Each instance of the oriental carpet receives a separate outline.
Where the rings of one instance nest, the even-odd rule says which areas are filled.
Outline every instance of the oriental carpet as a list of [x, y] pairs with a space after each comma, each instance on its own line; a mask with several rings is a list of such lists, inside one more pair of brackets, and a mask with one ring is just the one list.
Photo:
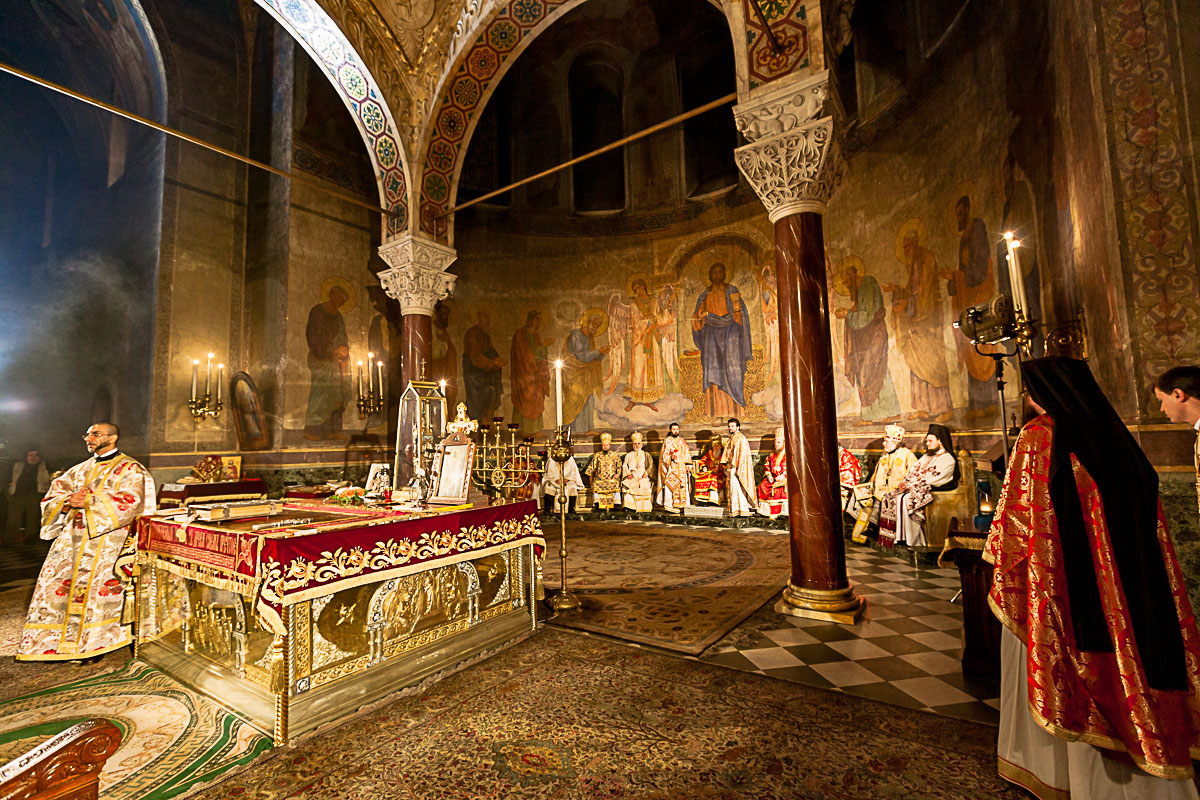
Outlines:
[[550, 628], [434, 685], [288, 749], [274, 750], [270, 757], [195, 796], [207, 800], [331, 800], [347, 798], [436, 798], [440, 800], [634, 800], [745, 798], [808, 800], [835, 798], [956, 798], [1016, 800], [1026, 796], [996, 776], [996, 728], [728, 669], [568, 630]]
[[[118, 656], [127, 656], [128, 650], [106, 656], [108, 672], [79, 677], [87, 667], [62, 666], [60, 670], [42, 670], [43, 665], [18, 664], [23, 673], [51, 672], [60, 685], [0, 702], [0, 765], [76, 723], [95, 717], [110, 719], [122, 732], [122, 743], [101, 772], [99, 784], [101, 800], [164, 800], [184, 795], [201, 785], [224, 777], [254, 761], [272, 747], [269, 738], [209, 700], [182, 687], [158, 671], [136, 660], [111, 672]], [[62, 683], [65, 676], [75, 674], [76, 680]]]
[[[788, 537], [761, 532], [752, 533], [729, 529], [638, 523], [569, 521], [567, 528], [567, 579], [569, 588], [581, 598], [583, 609], [552, 617], [550, 624], [601, 633], [629, 641], [692, 655], [699, 654], [779, 592], [791, 572]], [[560, 587], [559, 527], [546, 524], [547, 553], [543, 562], [543, 581], [548, 594]]]

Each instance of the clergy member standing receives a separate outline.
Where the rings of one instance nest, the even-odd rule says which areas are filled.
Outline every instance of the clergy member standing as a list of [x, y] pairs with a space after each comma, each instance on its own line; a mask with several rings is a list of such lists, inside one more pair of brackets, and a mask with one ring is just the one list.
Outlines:
[[546, 459], [546, 469], [540, 487], [541, 494], [547, 498], [554, 498], [553, 508], [548, 501], [545, 508], [546, 512], [560, 512], [562, 503], [568, 502], [568, 513], [574, 513], [576, 497], [584, 491], [584, 484], [577, 464], [572, 456], [561, 464], [552, 458]]
[[667, 512], [680, 513], [683, 507], [688, 504], [689, 490], [689, 470], [691, 463], [691, 452], [685, 438], [680, 435], [680, 427], [678, 423], [671, 423], [660, 454], [658, 473], [659, 483], [658, 502]]
[[1200, 750], [1200, 637], [1158, 496], [1158, 475], [1081, 360], [1046, 358], [1025, 362], [1020, 369], [1037, 416], [1024, 427], [1016, 443], [983, 556], [995, 569], [989, 604], [1002, 624], [1001, 659], [1002, 680], [998, 758], [999, 775], [1045, 800], [1070, 797], [1091, 800], [1114, 798], [1197, 798], [1191, 756]]
[[636, 512], [647, 512], [652, 510], [653, 487], [651, 477], [654, 461], [644, 449], [643, 435], [639, 432], [634, 432], [631, 437], [633, 449], [624, 456], [622, 471], [622, 491], [625, 507]]
[[951, 437], [947, 426], [931, 424], [926, 437], [926, 453], [915, 464], [898, 487], [883, 498], [880, 522], [879, 543], [888, 547], [898, 543], [918, 548], [926, 545], [924, 508], [932, 502], [932, 491], [953, 489], [957, 484], [957, 461], [953, 454]]
[[1193, 443], [1194, 466], [1197, 473], [1197, 501], [1200, 508], [1200, 366], [1178, 366], [1166, 370], [1155, 383], [1155, 395], [1160, 401], [1160, 409], [1173, 422], [1191, 424], [1197, 433], [1197, 437]]
[[595, 505], [602, 511], [610, 509], [620, 501], [620, 486], [622, 467], [621, 457], [611, 451], [612, 434], [605, 432], [600, 435], [601, 450], [593, 454], [585, 469], [590, 481], [590, 486]]
[[131, 643], [131, 628], [123, 623], [125, 592], [135, 546], [131, 525], [138, 516], [155, 511], [154, 482], [146, 469], [134, 459], [117, 451], [118, 428], [109, 422], [93, 424], [83, 438], [92, 456], [53, 481], [41, 505], [42, 515], [41, 538], [53, 541], [36, 584], [16, 659], [28, 661], [90, 660]]
[[740, 428], [740, 421], [732, 416], [728, 421], [730, 440], [725, 452], [725, 463], [727, 467], [727, 488], [730, 516], [750, 516], [755, 510], [752, 455], [749, 443]]

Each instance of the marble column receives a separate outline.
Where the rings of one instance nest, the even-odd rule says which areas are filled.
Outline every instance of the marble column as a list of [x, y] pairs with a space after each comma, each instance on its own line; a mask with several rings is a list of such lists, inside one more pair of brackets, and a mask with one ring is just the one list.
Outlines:
[[400, 302], [403, 325], [401, 356], [401, 381], [395, 392], [398, 396], [410, 380], [430, 380], [429, 370], [432, 357], [432, 316], [436, 302], [449, 296], [453, 289], [456, 276], [444, 272], [456, 258], [456, 250], [429, 240], [409, 235], [380, 246], [379, 253], [390, 268], [377, 274], [386, 294]]
[[776, 612], [844, 623], [856, 623], [864, 608], [863, 600], [852, 591], [846, 569], [839, 485], [836, 418], [822, 215], [843, 167], [834, 134], [832, 118], [823, 114], [829, 78], [825, 72], [784, 85], [764, 87], [734, 109], [738, 128], [751, 144], [735, 150], [736, 162], [762, 200], [775, 227], [781, 374], [788, 475], [791, 575]]

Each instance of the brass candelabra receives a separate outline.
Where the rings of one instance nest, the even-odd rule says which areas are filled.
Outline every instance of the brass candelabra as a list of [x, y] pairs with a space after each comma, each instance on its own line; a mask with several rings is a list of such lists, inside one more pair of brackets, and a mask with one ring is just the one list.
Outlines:
[[210, 393], [206, 391], [203, 395], [195, 398], [189, 399], [188, 404], [188, 408], [195, 421], [199, 422], [208, 417], [219, 417], [223, 408], [223, 404], [220, 398], [219, 393], [214, 403]]
[[561, 581], [560, 592], [546, 600], [549, 607], [556, 612], [562, 612], [578, 609], [582, 606], [578, 596], [570, 592], [568, 588], [566, 569], [567, 551], [565, 521], [567, 505], [565, 487], [565, 469], [563, 465], [574, 456], [571, 441], [569, 428], [559, 427], [555, 429], [554, 439], [549, 449], [550, 458], [559, 464], [559, 498], [563, 500], [560, 504], [560, 553]]
[[[481, 424], [471, 475], [472, 484], [490, 495], [500, 496], [505, 502], [513, 500], [518, 491], [537, 479], [540, 472], [533, 458], [531, 440], [517, 441], [518, 424], [512, 423], [505, 426], [502, 417], [493, 418], [493, 425]], [[507, 428], [507, 442], [505, 435]]]

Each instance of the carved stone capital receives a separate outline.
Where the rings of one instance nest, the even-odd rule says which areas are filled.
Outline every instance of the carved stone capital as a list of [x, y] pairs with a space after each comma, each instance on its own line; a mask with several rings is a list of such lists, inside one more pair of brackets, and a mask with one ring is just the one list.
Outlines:
[[458, 256], [454, 249], [430, 240], [411, 235], [407, 235], [379, 247], [379, 253], [390, 268], [376, 274], [387, 295], [399, 301], [402, 315], [417, 314], [432, 316], [436, 302], [447, 297], [453, 292], [456, 276], [444, 272]]
[[822, 71], [802, 80], [785, 82], [778, 86], [773, 83], [755, 93], [746, 101], [735, 106], [733, 110], [737, 129], [751, 142], [789, 132], [817, 118], [823, 111], [828, 95], [828, 71]]
[[734, 108], [736, 126], [751, 143], [735, 150], [735, 158], [739, 167], [766, 206], [772, 222], [791, 214], [807, 211], [823, 213], [828, 200], [844, 172], [844, 163], [835, 136], [832, 116], [821, 117], [828, 94], [828, 72], [824, 71], [805, 79], [767, 88]]
[[810, 212], [823, 214], [829, 199], [844, 173], [845, 165], [834, 137], [832, 117], [826, 117], [787, 132], [764, 138], [735, 150], [735, 161], [766, 207], [771, 223], [795, 213]]

